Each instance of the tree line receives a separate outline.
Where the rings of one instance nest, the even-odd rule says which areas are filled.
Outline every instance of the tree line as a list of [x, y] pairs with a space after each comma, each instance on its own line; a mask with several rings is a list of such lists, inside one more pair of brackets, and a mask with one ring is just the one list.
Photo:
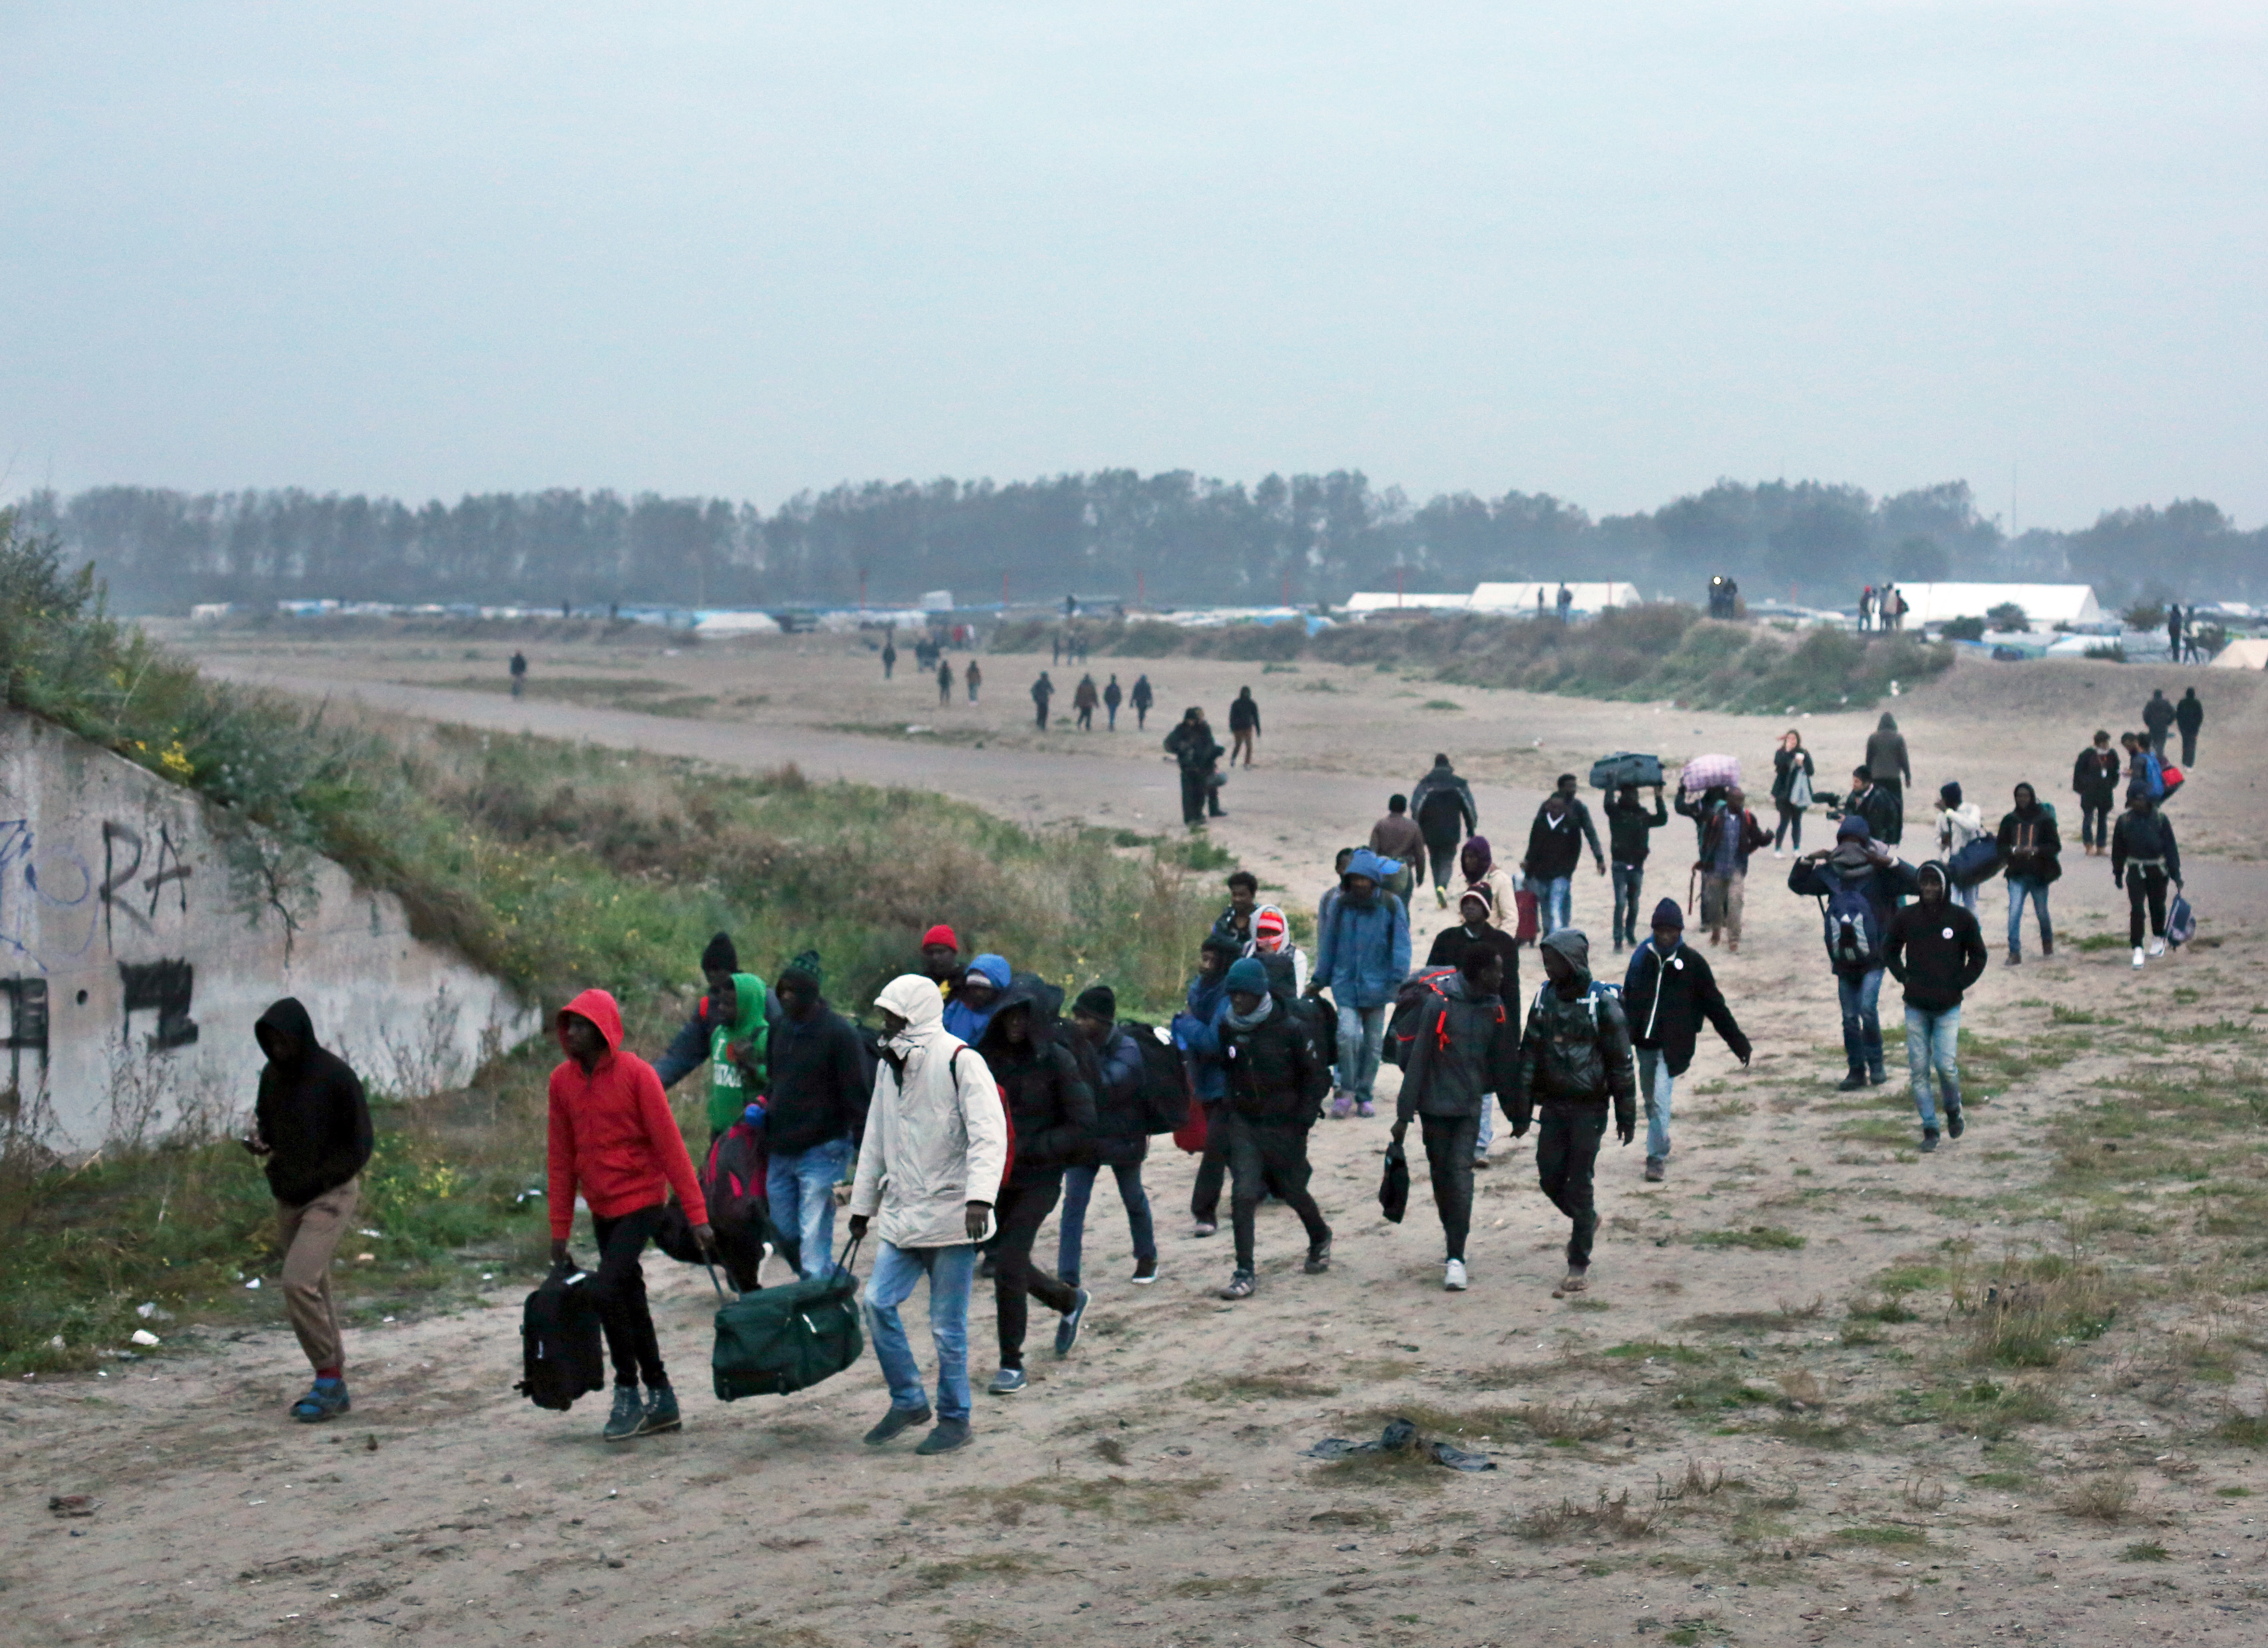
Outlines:
[[20, 506], [24, 525], [96, 566], [120, 612], [182, 611], [193, 603], [323, 598], [403, 602], [775, 607], [909, 602], [928, 589], [950, 589], [961, 603], [1146, 600], [1152, 604], [1337, 602], [1355, 590], [1462, 591], [1484, 579], [1628, 578], [1650, 595], [1697, 600], [1712, 573], [1730, 573], [1749, 594], [1828, 607], [1851, 604], [1861, 585], [1955, 578], [2091, 581], [2107, 606], [2132, 599], [2268, 599], [2268, 528], [2242, 532], [2215, 505], [2198, 499], [2107, 512], [2084, 531], [2007, 535], [1960, 481], [1876, 498], [1849, 484], [1724, 482], [1646, 512], [1599, 518], [1549, 494], [1441, 495], [1420, 504], [1352, 470], [1231, 483], [1180, 472], [1101, 471], [1020, 482], [872, 482], [796, 495], [769, 514], [746, 501], [567, 489], [467, 496], [453, 504], [282, 489], [195, 494], [125, 486], [33, 494]]

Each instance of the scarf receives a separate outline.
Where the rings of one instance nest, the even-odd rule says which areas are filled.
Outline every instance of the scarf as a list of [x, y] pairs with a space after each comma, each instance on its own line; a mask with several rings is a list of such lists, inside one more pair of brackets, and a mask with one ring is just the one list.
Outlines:
[[1268, 1019], [1274, 1011], [1275, 1004], [1273, 995], [1263, 994], [1259, 998], [1258, 1005], [1249, 1016], [1239, 1014], [1231, 1004], [1226, 1014], [1226, 1022], [1233, 1030], [1250, 1030]]

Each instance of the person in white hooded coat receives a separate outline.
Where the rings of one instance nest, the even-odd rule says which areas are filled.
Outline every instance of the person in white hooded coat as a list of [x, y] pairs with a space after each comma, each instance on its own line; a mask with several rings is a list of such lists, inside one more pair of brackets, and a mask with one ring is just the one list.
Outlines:
[[1007, 1166], [1008, 1132], [997, 1085], [982, 1056], [942, 1027], [942, 1005], [934, 982], [915, 974], [894, 979], [875, 999], [884, 1021], [883, 1049], [850, 1201], [849, 1232], [855, 1240], [877, 1225], [880, 1243], [863, 1299], [876, 1355], [891, 1391], [891, 1409], [864, 1439], [876, 1446], [932, 1418], [931, 1406], [898, 1309], [925, 1275], [930, 1284], [929, 1313], [939, 1364], [935, 1427], [915, 1451], [926, 1455], [950, 1451], [968, 1441], [971, 1393], [968, 1372], [968, 1309], [979, 1245], [993, 1232], [993, 1205]]
[[[1938, 858], [1949, 865], [1955, 856], [1979, 835], [1984, 834], [1981, 814], [1976, 805], [1964, 802], [1961, 784], [1949, 781], [1940, 788], [1936, 831]], [[1951, 900], [1973, 914], [1978, 909], [1980, 886], [1975, 883], [1966, 887], [1953, 887], [1948, 879]]]

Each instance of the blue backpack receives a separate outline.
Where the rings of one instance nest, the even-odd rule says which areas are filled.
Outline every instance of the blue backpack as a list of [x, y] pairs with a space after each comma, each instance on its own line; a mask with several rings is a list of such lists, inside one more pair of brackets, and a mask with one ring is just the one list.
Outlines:
[[1873, 876], [1855, 884], [1838, 880], [1835, 889], [1822, 901], [1826, 947], [1832, 965], [1839, 971], [1867, 970], [1881, 964], [1881, 919], [1869, 894]]

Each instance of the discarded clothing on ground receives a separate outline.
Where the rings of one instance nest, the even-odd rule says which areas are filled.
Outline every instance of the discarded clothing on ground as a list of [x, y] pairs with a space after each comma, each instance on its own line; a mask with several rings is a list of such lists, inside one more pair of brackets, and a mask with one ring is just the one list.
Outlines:
[[1414, 1423], [1403, 1417], [1388, 1423], [1378, 1440], [1359, 1443], [1344, 1438], [1325, 1438], [1303, 1453], [1307, 1456], [1332, 1461], [1366, 1453], [1418, 1452], [1436, 1463], [1459, 1471], [1476, 1472], [1497, 1469], [1495, 1461], [1480, 1453], [1470, 1452], [1438, 1440], [1428, 1443], [1420, 1435]]

